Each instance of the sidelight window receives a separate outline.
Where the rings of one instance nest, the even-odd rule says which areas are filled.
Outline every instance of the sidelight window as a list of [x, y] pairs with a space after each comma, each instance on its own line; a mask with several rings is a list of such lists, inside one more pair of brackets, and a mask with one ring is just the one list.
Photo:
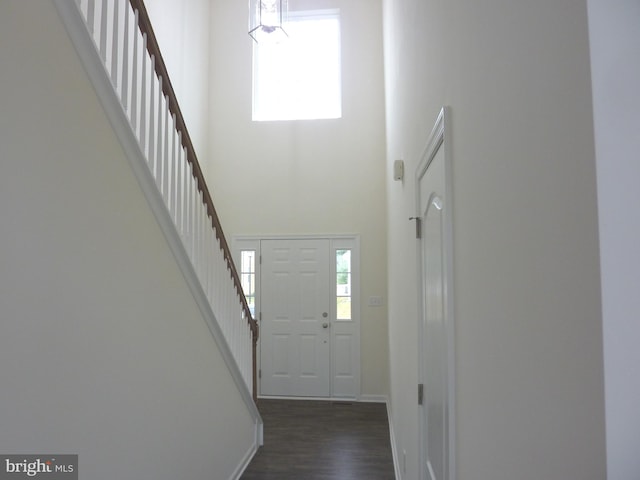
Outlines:
[[351, 249], [340, 249], [336, 251], [336, 304], [337, 320], [352, 320], [352, 277], [351, 254]]
[[241, 250], [241, 260], [240, 273], [242, 286], [252, 317], [255, 318], [256, 281], [256, 250]]

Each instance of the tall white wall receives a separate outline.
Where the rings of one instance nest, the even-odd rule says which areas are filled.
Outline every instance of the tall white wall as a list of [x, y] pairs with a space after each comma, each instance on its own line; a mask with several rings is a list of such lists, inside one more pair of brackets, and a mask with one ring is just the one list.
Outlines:
[[640, 216], [637, 209], [640, 204], [640, 190], [637, 184], [640, 177], [640, 95], [637, 90], [640, 83], [640, 3], [633, 0], [602, 1], [588, 0], [589, 15], [598, 187], [598, 206], [600, 226], [600, 235], [605, 367], [608, 480], [624, 480], [640, 477], [640, 458], [636, 447], [640, 444], [640, 373], [637, 367], [640, 363], [639, 339], [640, 285]]
[[406, 220], [415, 210], [412, 176], [440, 107], [451, 106], [453, 187], [454, 291], [456, 334], [456, 451], [458, 480], [599, 479], [606, 477], [602, 340], [596, 188], [586, 1], [543, 1], [385, 0], [384, 5], [388, 170], [396, 157], [405, 159], [409, 178], [403, 185], [388, 180], [389, 319], [392, 419], [399, 459], [406, 450], [405, 480], [418, 478], [417, 334], [416, 247], [413, 225]]
[[53, 6], [48, 2], [0, 1], [0, 150], [0, 216], [2, 223], [0, 257], [0, 451], [6, 453], [79, 453], [79, 477], [95, 479], [228, 479], [254, 442], [254, 424], [140, 189]]
[[209, 105], [209, 90], [210, 86], [209, 75], [210, 45], [210, 0], [192, 0], [186, 1], [164, 0], [145, 0], [145, 4], [166, 65], [168, 72], [197, 155], [203, 170], [207, 167], [206, 155], [208, 155], [209, 121], [208, 109]]
[[[247, 32], [248, 18], [248, 2], [214, 0], [212, 4], [211, 31], [211, 119], [208, 182], [226, 234], [291, 234], [356, 233], [361, 235], [362, 313], [361, 334], [362, 394], [386, 395], [388, 391], [388, 372], [386, 307], [368, 307], [368, 297], [386, 294], [386, 256], [384, 103], [381, 20], [381, 3], [369, 0], [349, 0], [334, 2], [341, 8], [342, 40], [343, 118], [335, 120], [268, 122], [252, 122], [252, 41]], [[316, 9], [321, 2], [311, 2]]]

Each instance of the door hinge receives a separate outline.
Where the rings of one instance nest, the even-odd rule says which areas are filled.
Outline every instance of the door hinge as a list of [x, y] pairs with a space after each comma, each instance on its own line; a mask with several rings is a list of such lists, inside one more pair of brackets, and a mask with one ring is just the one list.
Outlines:
[[259, 369], [258, 372], [258, 378], [262, 379], [261, 378], [262, 374], [261, 373], [261, 369]]
[[422, 226], [421, 228], [422, 219], [419, 217], [410, 217], [409, 220], [414, 220], [416, 221], [415, 226], [416, 224], [416, 239], [421, 239], [421, 234]]
[[423, 405], [423, 399], [424, 389], [424, 385], [422, 384], [418, 384], [418, 405]]
[[262, 312], [259, 312], [259, 321], [262, 321]]
[[262, 262], [262, 255], [259, 255], [259, 263], [261, 266]]

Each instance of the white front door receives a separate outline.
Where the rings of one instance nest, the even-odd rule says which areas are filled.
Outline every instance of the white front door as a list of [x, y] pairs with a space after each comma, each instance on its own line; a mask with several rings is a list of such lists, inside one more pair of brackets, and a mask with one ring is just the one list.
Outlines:
[[261, 309], [262, 315], [260, 336], [261, 340], [261, 395], [324, 397], [330, 396], [330, 314], [331, 310], [330, 281], [330, 250], [329, 241], [325, 239], [280, 239], [261, 241]]

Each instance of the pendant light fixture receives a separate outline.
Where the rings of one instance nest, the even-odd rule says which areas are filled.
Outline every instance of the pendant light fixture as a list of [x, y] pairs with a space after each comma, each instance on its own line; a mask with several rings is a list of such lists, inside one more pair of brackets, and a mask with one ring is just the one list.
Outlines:
[[277, 43], [287, 38], [287, 34], [282, 26], [286, 20], [287, 10], [287, 0], [250, 0], [249, 34], [258, 44], [269, 43]]

